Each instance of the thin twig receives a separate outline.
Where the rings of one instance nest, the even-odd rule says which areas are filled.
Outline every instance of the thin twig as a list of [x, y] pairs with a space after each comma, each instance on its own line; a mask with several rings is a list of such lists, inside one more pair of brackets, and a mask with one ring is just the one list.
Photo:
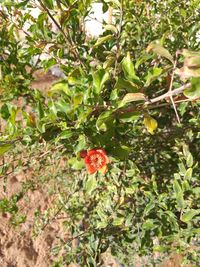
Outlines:
[[[154, 109], [166, 106], [168, 106], [172, 103], [169, 102], [164, 103], [153, 106], [149, 107], [149, 109]], [[199, 99], [189, 98], [189, 99], [185, 99], [176, 101], [173, 102], [176, 104], [180, 103], [185, 102], [195, 101]]]
[[[172, 90], [173, 83], [174, 77], [174, 75], [177, 63], [178, 54], [176, 51], [176, 56], [173, 67], [172, 74], [170, 82], [169, 91], [170, 93]], [[176, 106], [174, 102], [173, 97], [174, 96], [170, 95], [170, 99], [172, 103], [177, 119], [180, 124], [180, 119], [177, 111]]]
[[45, 10], [50, 18], [54, 23], [57, 27], [58, 29], [62, 34], [66, 41], [69, 45], [71, 49], [71, 53], [78, 59], [81, 65], [85, 68], [86, 68], [86, 66], [82, 61], [80, 57], [79, 53], [76, 49], [76, 47], [72, 40], [70, 35], [69, 34], [69, 30], [68, 33], [68, 37], [66, 34], [59, 23], [58, 23], [49, 10], [43, 3], [41, 0], [38, 0], [38, 1], [43, 9]]
[[118, 60], [120, 53], [121, 48], [120, 46], [120, 42], [122, 29], [123, 17], [124, 13], [123, 6], [123, 0], [121, 0], [120, 9], [120, 16], [119, 27], [117, 37], [117, 43], [116, 45], [117, 49], [116, 58], [114, 70], [114, 76], [116, 75]]
[[92, 20], [94, 20], [101, 24], [103, 24], [103, 22], [99, 20], [95, 17], [93, 17], [90, 15], [86, 16]]
[[65, 145], [63, 144], [60, 145], [54, 148], [51, 150], [49, 150], [45, 152], [36, 158], [40, 158], [39, 159], [47, 155], [47, 154], [52, 153], [52, 150], [54, 151], [59, 149], [63, 147]]
[[73, 237], [67, 240], [66, 243], [68, 243], [74, 240], [75, 239], [79, 238], [80, 237], [88, 232], [89, 232], [90, 229], [88, 227], [88, 229], [81, 233], [76, 235], [76, 236]]
[[41, 231], [44, 231], [47, 226], [59, 215], [63, 208], [63, 206], [61, 206], [54, 215], [53, 218], [48, 218], [47, 222], [45, 223], [41, 229]]

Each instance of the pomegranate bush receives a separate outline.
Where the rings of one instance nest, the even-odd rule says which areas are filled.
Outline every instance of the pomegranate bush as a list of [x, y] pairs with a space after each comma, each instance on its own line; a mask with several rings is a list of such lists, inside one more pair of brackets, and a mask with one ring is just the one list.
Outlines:
[[[199, 217], [200, 212], [199, 199], [200, 188], [199, 179], [199, 109], [200, 87], [199, 17], [199, 1], [149, 1], [102, 0], [102, 10], [109, 13], [109, 22], [102, 21], [103, 32], [101, 36], [93, 38], [87, 35], [84, 28], [85, 22], [91, 15], [91, 7], [94, 1], [48, 0], [18, 1], [14, 3], [6, 0], [1, 2], [0, 15], [0, 47], [1, 51], [0, 72], [1, 107], [0, 112], [2, 124], [0, 141], [1, 169], [1, 179], [5, 180], [20, 169], [38, 168], [32, 185], [53, 182], [53, 193], [56, 197], [56, 208], [53, 214], [39, 215], [40, 225], [33, 234], [38, 234], [61, 213], [66, 215], [65, 225], [69, 238], [61, 241], [56, 253], [54, 266], [68, 266], [72, 261], [82, 266], [103, 266], [102, 254], [108, 250], [124, 266], [133, 266], [137, 255], [148, 256], [148, 264], [152, 266], [175, 251], [183, 255], [185, 263], [199, 264]], [[54, 65], [58, 65], [61, 78], [46, 92], [29, 88], [35, 70], [42, 68], [47, 71]], [[14, 225], [19, 225], [27, 219], [25, 215], [18, 216], [18, 200], [26, 195], [26, 190], [36, 188], [26, 184], [18, 197], [0, 199], [0, 211], [12, 213], [11, 220]], [[55, 159], [64, 161], [66, 167], [52, 173], [48, 171], [48, 167], [55, 163]], [[36, 19], [30, 12], [39, 7], [39, 14]], [[23, 104], [19, 106], [14, 104], [18, 98], [23, 99]], [[26, 160], [23, 156], [24, 151], [28, 155]], [[75, 240], [77, 246], [71, 246]]]

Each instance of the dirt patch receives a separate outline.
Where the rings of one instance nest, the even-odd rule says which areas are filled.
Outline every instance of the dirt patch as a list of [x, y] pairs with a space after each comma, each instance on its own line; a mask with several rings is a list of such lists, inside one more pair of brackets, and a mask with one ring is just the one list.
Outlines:
[[[42, 213], [46, 210], [51, 207], [54, 197], [49, 195], [45, 190], [40, 189], [33, 191], [28, 191], [25, 198], [24, 198], [19, 201], [20, 211], [19, 209], [20, 214], [24, 214], [27, 216], [27, 220], [21, 225], [15, 228], [10, 225], [10, 219], [11, 215], [8, 213], [4, 213], [0, 215], [0, 267], [48, 267], [52, 265], [53, 259], [51, 253], [52, 248], [59, 244], [56, 235], [65, 239], [62, 223], [58, 221], [53, 222], [46, 227], [38, 236], [33, 236], [34, 220], [34, 216], [36, 209]], [[9, 178], [7, 197], [20, 190], [20, 183], [23, 177], [13, 179], [13, 177]], [[0, 195], [5, 197], [5, 193], [3, 193], [2, 183], [0, 189]]]
[[31, 88], [38, 89], [44, 92], [51, 88], [52, 84], [58, 81], [59, 79], [58, 77], [54, 76], [51, 74], [47, 72], [45, 73], [44, 71], [40, 70], [39, 70], [35, 72], [33, 76], [34, 76], [35, 80], [31, 83]]

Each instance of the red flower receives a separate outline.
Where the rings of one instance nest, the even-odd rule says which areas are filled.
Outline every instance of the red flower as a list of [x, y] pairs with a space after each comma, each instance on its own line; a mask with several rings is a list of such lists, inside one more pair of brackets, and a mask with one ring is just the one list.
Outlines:
[[99, 171], [104, 174], [106, 173], [108, 169], [107, 170], [107, 165], [109, 162], [109, 160], [107, 156], [105, 151], [102, 149], [92, 149], [87, 152], [87, 155], [84, 154], [86, 154], [85, 152], [87, 151], [83, 151], [79, 154], [84, 158], [84, 161], [86, 165], [87, 171], [91, 174], [96, 173], [94, 172]]

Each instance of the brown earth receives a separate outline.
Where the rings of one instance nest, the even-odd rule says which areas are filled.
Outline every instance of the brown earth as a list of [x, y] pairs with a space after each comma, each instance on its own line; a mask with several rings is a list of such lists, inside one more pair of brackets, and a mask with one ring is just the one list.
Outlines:
[[[25, 198], [21, 199], [19, 203], [20, 207], [20, 214], [26, 214], [27, 220], [23, 224], [16, 228], [12, 227], [9, 222], [10, 216], [7, 212], [0, 215], [0, 267], [46, 267], [51, 266], [52, 260], [51, 256], [49, 252], [57, 243], [56, 236], [63, 237], [63, 231], [62, 226], [59, 221], [53, 222], [42, 231], [37, 237], [33, 237], [32, 233], [34, 222], [34, 214], [36, 209], [43, 213], [47, 208], [51, 207], [52, 197], [43, 189], [39, 189], [34, 191], [28, 191]], [[27, 178], [21, 175], [11, 176], [8, 177], [7, 192], [4, 194], [3, 187], [3, 183], [1, 180], [0, 189], [0, 199], [4, 197], [8, 197], [18, 192], [21, 187], [21, 181]]]
[[[9, 223], [10, 217], [9, 213], [0, 213], [0, 267], [51, 267], [53, 262], [53, 257], [51, 252], [54, 247], [59, 244], [58, 237], [66, 240], [67, 237], [62, 225], [62, 219], [57, 218], [44, 228], [38, 236], [33, 236], [35, 210], [38, 210], [42, 213], [51, 207], [55, 196], [49, 195], [47, 188], [39, 188], [33, 191], [29, 190], [26, 194], [26, 197], [20, 200], [20, 212], [28, 217], [25, 222], [15, 228]], [[22, 181], [26, 181], [31, 178], [31, 174], [34, 178], [34, 173], [21, 173], [16, 175], [9, 175], [7, 182], [7, 190], [5, 193], [3, 179], [0, 179], [0, 198], [9, 197], [15, 193], [20, 192]], [[45, 74], [39, 71], [36, 75], [36, 81], [32, 82], [32, 87], [45, 91], [58, 79], [49, 74]], [[164, 262], [160, 267], [181, 267], [181, 257], [178, 255], [172, 255], [170, 260]], [[104, 267], [115, 267], [119, 266], [113, 258], [111, 257], [109, 252], [101, 256], [104, 257]], [[133, 263], [133, 267], [143, 267], [146, 260], [138, 258], [137, 262]], [[76, 265], [72, 263], [69, 267], [76, 266]]]

